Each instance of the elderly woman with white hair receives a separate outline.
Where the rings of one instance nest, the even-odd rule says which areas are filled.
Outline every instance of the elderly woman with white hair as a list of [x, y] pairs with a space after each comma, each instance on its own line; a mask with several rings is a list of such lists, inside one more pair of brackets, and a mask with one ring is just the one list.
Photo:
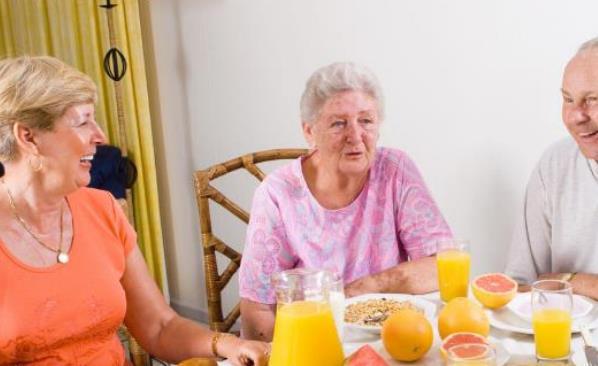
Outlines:
[[451, 238], [452, 234], [413, 162], [403, 151], [376, 146], [384, 111], [382, 91], [376, 77], [367, 68], [351, 63], [335, 63], [317, 70], [308, 81], [300, 103], [303, 134], [312, 148], [310, 153], [280, 168], [268, 176], [255, 192], [240, 273], [240, 288], [243, 335], [250, 339], [268, 340], [272, 339], [276, 299], [271, 283], [271, 274], [284, 270], [299, 267], [330, 270], [343, 277], [347, 296], [369, 293], [405, 293], [420, 294], [437, 290], [435, 255], [437, 241]]

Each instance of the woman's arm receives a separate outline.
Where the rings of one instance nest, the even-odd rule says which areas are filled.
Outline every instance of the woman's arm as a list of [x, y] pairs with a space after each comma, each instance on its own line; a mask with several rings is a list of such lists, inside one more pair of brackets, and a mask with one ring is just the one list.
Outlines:
[[274, 305], [264, 304], [242, 298], [240, 305], [242, 320], [242, 338], [268, 342], [272, 341], [275, 315]]
[[[214, 357], [212, 350], [212, 340], [215, 333], [201, 326], [190, 320], [179, 316], [167, 305], [162, 294], [150, 276], [143, 258], [137, 246], [127, 257], [125, 272], [121, 281], [126, 294], [127, 308], [125, 323], [132, 334], [141, 345], [145, 349], [153, 355], [170, 362], [177, 362], [194, 357]], [[252, 360], [254, 365], [266, 366], [268, 357], [269, 345], [264, 343], [245, 341], [229, 335], [219, 338], [216, 347], [218, 355], [227, 358], [235, 365], [245, 365], [247, 359]]]
[[435, 256], [430, 256], [402, 263], [396, 266], [379, 273], [361, 278], [350, 283], [345, 286], [345, 294], [349, 297], [355, 296], [366, 293], [399, 293], [422, 294], [438, 290], [436, 259]]

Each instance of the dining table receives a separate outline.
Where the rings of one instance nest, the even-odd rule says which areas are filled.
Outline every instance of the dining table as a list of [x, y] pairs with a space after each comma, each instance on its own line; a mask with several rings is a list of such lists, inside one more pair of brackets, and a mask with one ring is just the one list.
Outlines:
[[[496, 350], [497, 366], [520, 366], [543, 365], [549, 366], [566, 365], [584, 366], [588, 365], [584, 351], [584, 341], [579, 333], [573, 333], [571, 340], [571, 355], [568, 361], [555, 362], [537, 361], [535, 357], [535, 349], [533, 335], [498, 327], [491, 322], [490, 332], [488, 339]], [[427, 317], [434, 330], [434, 338], [433, 345], [424, 357], [414, 362], [400, 362], [392, 359], [384, 348], [379, 333], [346, 326], [342, 331], [341, 339], [345, 356], [346, 357], [362, 346], [368, 344], [378, 352], [391, 366], [400, 365], [412, 365], [439, 366], [445, 363], [440, 353], [439, 348], [442, 342], [437, 329], [437, 316], [443, 304], [437, 291], [429, 294], [412, 296], [416, 299], [420, 299], [433, 304], [436, 308], [432, 316]], [[233, 366], [225, 360], [217, 364], [221, 366]], [[592, 302], [598, 312], [598, 303]], [[490, 317], [493, 310], [486, 310]], [[597, 338], [591, 332], [593, 338]]]

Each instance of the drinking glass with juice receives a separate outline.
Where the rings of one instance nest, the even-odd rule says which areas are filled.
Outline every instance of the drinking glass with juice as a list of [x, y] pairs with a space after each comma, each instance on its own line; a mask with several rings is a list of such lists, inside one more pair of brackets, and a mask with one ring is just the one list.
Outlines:
[[329, 300], [330, 292], [330, 273], [325, 271], [319, 271], [303, 269], [294, 269], [276, 274], [273, 278], [277, 300], [277, 312], [275, 322], [272, 350], [269, 362], [269, 366], [341, 366], [344, 360], [344, 356]]
[[437, 251], [436, 255], [438, 275], [438, 281], [441, 300], [447, 302], [456, 297], [467, 297], [469, 280], [470, 264], [470, 255], [468, 249], [468, 243], [465, 241], [451, 240], [453, 241], [445, 241], [437, 243]]
[[573, 302], [571, 285], [567, 281], [553, 280], [544, 280], [535, 282], [532, 286], [532, 321], [536, 351], [536, 357], [541, 360], [567, 360], [570, 354], [571, 332], [571, 324], [572, 322], [571, 313]]

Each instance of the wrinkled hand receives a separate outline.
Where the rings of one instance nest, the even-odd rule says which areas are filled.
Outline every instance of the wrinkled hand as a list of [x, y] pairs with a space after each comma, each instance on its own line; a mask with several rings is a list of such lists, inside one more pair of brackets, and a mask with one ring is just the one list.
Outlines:
[[244, 340], [237, 338], [233, 338], [234, 343], [227, 349], [231, 352], [225, 355], [234, 366], [267, 366], [271, 349], [271, 344], [262, 342]]

